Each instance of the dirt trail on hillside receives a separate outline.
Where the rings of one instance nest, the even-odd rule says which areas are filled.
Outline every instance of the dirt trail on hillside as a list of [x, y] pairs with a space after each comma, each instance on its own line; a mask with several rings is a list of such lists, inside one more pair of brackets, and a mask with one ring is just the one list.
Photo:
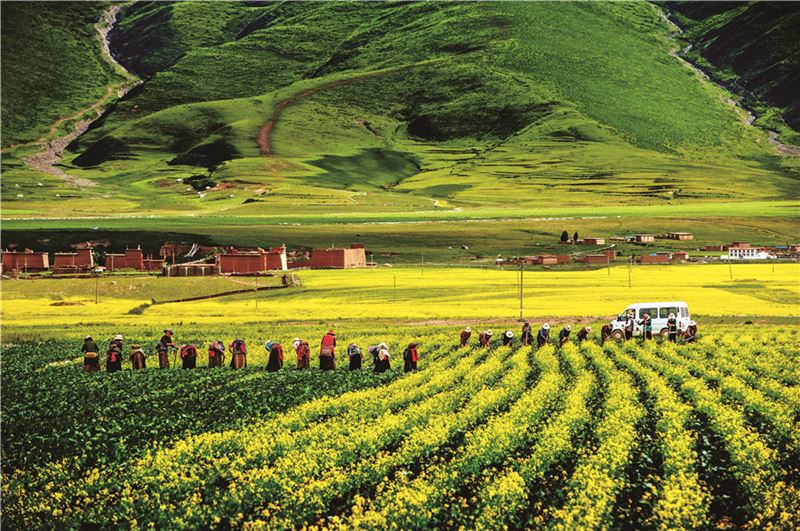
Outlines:
[[274, 107], [273, 112], [270, 118], [260, 129], [257, 141], [263, 155], [269, 157], [273, 156], [274, 152], [271, 140], [271, 136], [273, 131], [285, 109], [305, 98], [324, 90], [361, 81], [372, 78], [385, 76], [399, 71], [416, 67], [418, 65], [408, 65], [390, 69], [369, 73], [349, 78], [336, 80], [324, 83], [299, 92], [280, 101]]
[[[715, 85], [727, 92], [733, 92], [722, 84], [715, 81], [703, 70], [695, 64], [687, 60], [684, 55], [693, 48], [690, 44], [681, 50], [676, 47], [671, 48], [669, 52], [670, 56], [674, 57], [683, 63], [706, 81]], [[768, 134], [769, 142], [776, 146], [776, 151], [782, 156], [800, 157], [800, 146], [787, 145], [779, 141], [779, 133], [775, 131], [764, 129]], [[739, 102], [731, 98], [722, 98], [722, 101], [733, 107], [742, 120], [743, 124], [755, 127], [760, 127], [755, 124], [756, 115], [741, 106]], [[683, 30], [671, 19], [671, 13], [668, 11], [664, 12], [659, 9], [659, 13], [662, 19], [670, 26], [675, 29], [668, 35], [674, 41], [675, 37], [684, 34]]]
[[[117, 14], [124, 4], [114, 4], [105, 11], [96, 25], [96, 29], [101, 42], [104, 59], [118, 72], [125, 77], [125, 81], [108, 86], [104, 95], [93, 103], [70, 116], [60, 118], [52, 124], [47, 134], [33, 144], [41, 146], [42, 150], [22, 159], [33, 169], [59, 178], [68, 184], [80, 188], [93, 186], [98, 183], [89, 179], [80, 178], [70, 175], [57, 165], [61, 162], [63, 153], [67, 146], [86, 131], [95, 120], [99, 119], [104, 111], [112, 101], [123, 96], [142, 81], [116, 61], [111, 53], [108, 36], [116, 21]], [[72, 131], [59, 136], [59, 131], [66, 122], [74, 122]]]

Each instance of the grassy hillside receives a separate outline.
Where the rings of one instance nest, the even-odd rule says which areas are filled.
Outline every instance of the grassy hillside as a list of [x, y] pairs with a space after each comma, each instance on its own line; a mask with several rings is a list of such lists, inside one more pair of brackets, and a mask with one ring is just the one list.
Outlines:
[[94, 180], [99, 185], [79, 192], [49, 178], [40, 181], [20, 164], [5, 163], [3, 189], [7, 215], [106, 215], [139, 212], [243, 215], [327, 211], [396, 211], [485, 207], [614, 204], [651, 204], [796, 198], [799, 190], [797, 163], [777, 157], [764, 131], [746, 124], [741, 111], [728, 104], [731, 95], [704, 79], [674, 55], [677, 45], [657, 7], [646, 3], [141, 3], [125, 8], [111, 40], [118, 60], [147, 79], [89, 132], [74, 142], [63, 166], [72, 176]]
[[1, 52], [3, 69], [2, 82], [2, 146], [34, 140], [48, 132], [50, 125], [60, 117], [71, 115], [101, 97], [116, 74], [102, 58], [98, 38], [94, 26], [106, 6], [107, 2], [3, 2], [0, 8], [2, 12]]
[[[718, 3], [696, 2], [667, 2], [667, 8], [673, 11], [686, 30], [684, 37], [693, 47], [686, 54], [693, 60], [708, 67], [714, 76], [744, 96], [746, 103], [766, 119], [767, 126], [784, 129], [783, 139], [796, 144], [800, 143], [800, 136], [785, 127], [783, 120], [795, 129], [800, 128], [800, 43], [800, 8], [792, 2], [726, 2]], [[776, 116], [770, 106], [777, 107]]]

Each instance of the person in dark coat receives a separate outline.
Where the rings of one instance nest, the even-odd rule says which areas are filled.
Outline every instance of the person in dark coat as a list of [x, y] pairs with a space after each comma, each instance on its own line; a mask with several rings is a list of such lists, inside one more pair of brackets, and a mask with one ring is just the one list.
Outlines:
[[320, 370], [331, 370], [335, 369], [335, 354], [336, 338], [333, 330], [329, 330], [327, 334], [323, 338], [321, 342], [319, 359], [320, 361]]
[[489, 329], [479, 334], [479, 343], [481, 347], [485, 348], [489, 348], [491, 345], [491, 338], [493, 334], [492, 330]]
[[246, 354], [247, 354], [245, 341], [243, 339], [237, 338], [229, 344], [228, 348], [231, 353], [231, 357], [230, 368], [239, 369], [246, 367]]
[[223, 342], [218, 340], [214, 340], [209, 344], [208, 351], [208, 367], [211, 368], [221, 367], [224, 365], [225, 351], [225, 346]]
[[642, 328], [642, 337], [644, 341], [652, 339], [652, 322], [651, 317], [648, 313], [644, 313], [641, 319], [638, 323]]
[[131, 346], [130, 358], [133, 370], [141, 370], [146, 368], [145, 355], [140, 345], [135, 344]]
[[626, 318], [624, 327], [625, 339], [628, 340], [632, 339], [634, 331], [635, 325], [635, 310], [628, 310], [626, 314]]
[[605, 342], [607, 340], [611, 337], [612, 329], [611, 325], [607, 324], [602, 326], [601, 331], [601, 344], [602, 346]]
[[362, 364], [363, 354], [361, 349], [355, 343], [351, 343], [348, 347], [349, 371], [358, 370], [362, 368]]
[[404, 366], [404, 372], [409, 372], [417, 370], [417, 364], [419, 356], [418, 349], [418, 343], [411, 342], [403, 352]]
[[173, 332], [170, 328], [164, 330], [164, 334], [157, 345], [156, 349], [158, 354], [159, 363], [159, 367], [163, 369], [169, 368], [170, 364], [169, 359], [169, 353], [170, 349], [177, 349]]
[[532, 327], [529, 321], [525, 320], [523, 326], [522, 325], [521, 344], [523, 346], [529, 346], [533, 344], [533, 338]]
[[112, 341], [107, 351], [106, 366], [107, 372], [115, 372], [121, 370], [122, 366], [122, 352], [121, 348], [116, 344], [118, 343]]
[[81, 350], [84, 355], [83, 372], [97, 372], [100, 370], [99, 359], [99, 347], [91, 336], [87, 335], [84, 340]]
[[560, 331], [559, 336], [559, 345], [562, 346], [568, 342], [570, 333], [572, 328], [571, 325], [567, 325]]
[[592, 330], [592, 328], [587, 326], [588, 327], [583, 327], [578, 333], [576, 337], [576, 340], [578, 344], [582, 343], [583, 341], [587, 339]]
[[502, 345], [505, 346], [511, 345], [513, 342], [514, 333], [510, 330], [507, 330], [503, 333], [502, 338]]
[[375, 363], [374, 368], [374, 373], [383, 373], [390, 369], [390, 356], [388, 348], [385, 343], [382, 343], [377, 346], [374, 362]]
[[296, 353], [297, 361], [297, 369], [308, 369], [310, 366], [310, 347], [308, 342], [300, 340], [299, 338], [295, 338], [293, 345]]
[[696, 322], [692, 320], [689, 323], [684, 334], [684, 339], [686, 343], [695, 343], [697, 334], [697, 329]]
[[109, 348], [113, 345], [115, 345], [119, 350], [121, 353], [124, 349], [123, 342], [123, 338], [122, 334], [117, 334], [109, 343]]
[[549, 342], [549, 333], [550, 327], [549, 323], [544, 323], [537, 334], [537, 347], [540, 348], [545, 345]]
[[196, 368], [196, 361], [198, 352], [196, 346], [192, 344], [185, 344], [180, 347], [179, 354], [181, 358], [182, 362], [182, 369], [192, 369]]
[[471, 327], [467, 327], [461, 332], [460, 337], [460, 346], [463, 347], [467, 346], [468, 343], [471, 336]]
[[667, 323], [668, 341], [675, 343], [677, 338], [678, 333], [678, 329], [677, 320], [674, 313], [670, 313], [668, 317]]
[[284, 360], [284, 353], [281, 345], [277, 342], [267, 341], [265, 345], [265, 348], [269, 354], [267, 366], [267, 372], [276, 372], [282, 368]]

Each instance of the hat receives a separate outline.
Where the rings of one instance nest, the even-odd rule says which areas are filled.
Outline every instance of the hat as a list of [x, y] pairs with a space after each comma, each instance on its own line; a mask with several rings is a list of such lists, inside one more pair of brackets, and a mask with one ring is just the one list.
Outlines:
[[675, 314], [674, 313], [670, 313], [669, 316], [669, 318], [675, 318]]
[[570, 331], [572, 328], [572, 326], [571, 325], [567, 325], [565, 326], [566, 330]]
[[92, 338], [92, 336], [90, 335], [86, 335], [88, 336], [85, 336], [84, 340], [91, 340]]
[[292, 341], [297, 342], [301, 341], [300, 338], [297, 337]]
[[550, 327], [549, 323], [544, 323], [542, 327], [545, 330], [549, 330], [550, 328]]
[[510, 330], [508, 330], [504, 332], [504, 334], [505, 336], [511, 338], [514, 336], [513, 332]]
[[123, 338], [122, 334], [118, 334], [112, 339], [117, 340], [122, 340]]
[[586, 330], [587, 332], [591, 332], [592, 331], [592, 327], [588, 326], [587, 325]]
[[492, 336], [493, 334], [492, 330], [490, 329], [489, 329], [485, 331], [485, 334], [488, 336]]
[[275, 343], [270, 340], [268, 340], [265, 344], [265, 349], [267, 350], [271, 350], [271, 349], [274, 344]]
[[378, 346], [379, 349], [388, 349], [388, 348], [385, 342], [380, 342]]
[[465, 329], [466, 332], [471, 332], [471, 329], [468, 325]]
[[689, 326], [696, 326], [696, 322], [693, 320], [689, 322]]
[[168, 328], [164, 330], [164, 333], [171, 333], [169, 334], [173, 333], [172, 329], [170, 328]]
[[140, 350], [141, 348], [141, 346], [137, 344], [132, 344], [130, 348], [133, 350]]
[[328, 332], [328, 334], [334, 334], [334, 330], [330, 329]]

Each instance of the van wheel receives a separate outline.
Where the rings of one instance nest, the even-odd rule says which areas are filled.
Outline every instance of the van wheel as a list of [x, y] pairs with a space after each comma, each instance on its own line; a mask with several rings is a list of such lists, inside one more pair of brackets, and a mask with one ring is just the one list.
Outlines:
[[660, 335], [663, 337], [668, 337], [668, 333], [669, 333], [667, 328], [663, 328], [662, 330], [661, 328]]
[[625, 336], [623, 331], [619, 330], [614, 330], [611, 334], [612, 338], [618, 341], [624, 339]]

